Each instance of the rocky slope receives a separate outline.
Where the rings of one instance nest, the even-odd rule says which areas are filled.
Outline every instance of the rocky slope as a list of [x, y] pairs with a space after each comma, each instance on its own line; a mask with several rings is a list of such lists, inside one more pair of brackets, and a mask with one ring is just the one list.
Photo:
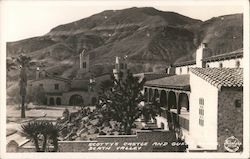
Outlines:
[[[242, 47], [243, 35], [243, 15], [239, 14], [216, 17], [204, 22], [181, 15], [177, 13], [160, 11], [153, 8], [138, 8], [137, 7], [121, 10], [108, 10], [81, 20], [55, 27], [50, 32], [43, 36], [7, 43], [7, 56], [14, 57], [22, 53], [32, 56], [34, 67], [41, 66], [51, 72], [54, 72], [65, 77], [73, 78], [78, 68], [78, 55], [85, 47], [91, 55], [91, 68], [97, 75], [111, 70], [114, 63], [115, 56], [123, 56], [128, 55], [130, 66], [134, 72], [150, 71], [155, 70], [163, 70], [166, 65], [171, 63], [193, 59], [196, 47], [203, 41], [207, 42], [214, 54], [219, 54], [235, 50]], [[10, 78], [16, 75], [14, 73], [8, 73]], [[34, 76], [33, 70], [30, 76]]]

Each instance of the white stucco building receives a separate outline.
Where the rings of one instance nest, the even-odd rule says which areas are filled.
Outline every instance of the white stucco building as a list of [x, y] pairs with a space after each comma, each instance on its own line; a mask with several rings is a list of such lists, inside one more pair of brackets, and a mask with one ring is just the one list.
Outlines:
[[226, 151], [224, 147], [224, 143], [226, 139], [232, 136], [236, 137], [243, 144], [243, 70], [242, 66], [243, 54], [243, 50], [241, 49], [232, 52], [214, 56], [212, 56], [212, 53], [205, 43], [197, 49], [196, 56], [196, 60], [179, 63], [173, 65], [167, 69], [168, 77], [147, 81], [144, 90], [147, 98], [146, 102], [153, 102], [158, 97], [160, 102], [158, 103], [162, 110], [161, 114], [156, 117], [156, 123], [158, 127], [167, 130], [174, 130], [177, 132], [178, 136], [184, 139], [188, 145], [189, 151]]

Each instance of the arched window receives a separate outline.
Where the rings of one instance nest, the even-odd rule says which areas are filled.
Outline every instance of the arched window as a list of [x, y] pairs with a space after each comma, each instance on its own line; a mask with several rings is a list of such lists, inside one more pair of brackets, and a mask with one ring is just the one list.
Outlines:
[[206, 64], [206, 67], [209, 68], [210, 67], [209, 64]]
[[221, 63], [219, 63], [219, 68], [222, 68], [223, 66], [223, 64]]
[[55, 105], [55, 102], [53, 97], [50, 97], [49, 100], [49, 105]]
[[240, 66], [240, 62], [241, 61], [237, 60], [235, 66], [236, 64], [236, 68], [239, 68]]

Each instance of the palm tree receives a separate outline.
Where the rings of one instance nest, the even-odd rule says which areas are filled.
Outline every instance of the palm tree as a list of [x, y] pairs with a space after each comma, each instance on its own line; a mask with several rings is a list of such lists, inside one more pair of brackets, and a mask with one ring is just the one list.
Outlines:
[[21, 125], [23, 133], [24, 133], [24, 135], [32, 141], [34, 142], [36, 150], [36, 152], [40, 152], [39, 141], [38, 143], [39, 138], [38, 135], [39, 135], [38, 131], [39, 133], [38, 127], [39, 129], [39, 123], [37, 122], [29, 122], [29, 123]]
[[20, 75], [20, 79], [19, 83], [20, 89], [21, 103], [21, 118], [25, 118], [25, 105], [24, 107], [25, 103], [26, 92], [27, 82], [27, 75], [26, 70], [29, 66], [29, 62], [31, 61], [31, 58], [21, 54], [17, 59], [17, 61], [20, 65], [20, 70], [21, 68]]
[[[48, 144], [50, 140], [52, 141], [53, 149], [52, 151], [54, 152], [58, 151], [58, 142], [59, 130], [58, 126], [53, 124], [54, 123], [44, 120], [40, 121], [35, 121], [29, 122], [26, 124], [21, 125], [23, 132], [26, 137], [30, 139], [34, 142], [35, 146], [37, 152], [45, 152], [50, 150], [48, 149], [45, 148], [50, 144]], [[39, 146], [39, 144], [40, 143], [43, 145]], [[43, 142], [38, 142], [41, 141]]]

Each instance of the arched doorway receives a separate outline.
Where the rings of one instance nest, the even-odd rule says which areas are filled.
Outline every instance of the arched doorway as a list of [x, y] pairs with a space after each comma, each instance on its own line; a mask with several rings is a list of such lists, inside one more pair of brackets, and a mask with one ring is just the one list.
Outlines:
[[168, 105], [169, 109], [177, 109], [176, 96], [174, 92], [172, 91], [170, 91], [168, 95]]
[[97, 98], [96, 97], [92, 97], [91, 102], [92, 105], [96, 105], [97, 101]]
[[179, 98], [179, 102], [178, 102], [181, 109], [182, 107], [186, 108], [187, 111], [189, 111], [189, 102], [188, 95], [185, 93], [180, 93]]
[[163, 107], [167, 107], [167, 96], [166, 91], [162, 90], [160, 93], [160, 106]]
[[155, 101], [158, 97], [159, 99], [159, 94], [158, 89], [155, 89], [154, 92], [153, 101]]
[[56, 100], [56, 105], [61, 105], [61, 98], [57, 97]]
[[153, 96], [153, 92], [152, 88], [149, 88], [149, 102], [152, 102]]
[[55, 105], [55, 102], [53, 97], [50, 97], [49, 100], [49, 105]]
[[82, 106], [80, 105], [84, 104], [84, 100], [83, 100], [82, 96], [81, 96], [77, 94], [74, 94], [76, 95], [72, 95], [70, 98], [69, 103], [70, 106]]

